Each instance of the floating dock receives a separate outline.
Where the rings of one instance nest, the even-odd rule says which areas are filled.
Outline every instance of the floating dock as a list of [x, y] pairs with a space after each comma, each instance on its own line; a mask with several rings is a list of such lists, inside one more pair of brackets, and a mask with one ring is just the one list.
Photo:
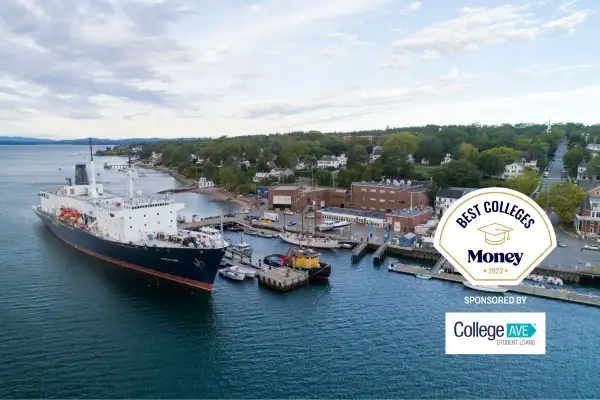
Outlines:
[[301, 286], [308, 284], [309, 280], [308, 271], [302, 271], [286, 267], [279, 267], [277, 268], [272, 268], [261, 271], [258, 277], [260, 285], [282, 292], [286, 292]]
[[[572, 292], [551, 289], [519, 285], [517, 286], [505, 286], [511, 292], [539, 297], [586, 305], [600, 307], [600, 297], [594, 297]], [[462, 283], [466, 280], [461, 275], [430, 272], [426, 274], [429, 275], [434, 279], [458, 283]], [[424, 268], [413, 267], [406, 265], [398, 264], [391, 270], [395, 272], [411, 275], [421, 274], [424, 272]]]

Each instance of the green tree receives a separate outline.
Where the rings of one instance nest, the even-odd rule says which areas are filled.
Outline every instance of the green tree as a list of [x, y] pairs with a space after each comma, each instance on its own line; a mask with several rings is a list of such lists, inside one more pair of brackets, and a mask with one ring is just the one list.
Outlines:
[[540, 179], [539, 175], [534, 171], [527, 169], [520, 175], [510, 178], [506, 182], [508, 187], [512, 189], [520, 192], [530, 197], [539, 185]]
[[332, 174], [330, 171], [323, 169], [317, 169], [314, 174], [315, 184], [317, 186], [332, 186], [333, 184], [333, 179]]
[[555, 212], [558, 216], [561, 223], [566, 224], [571, 223], [574, 219], [574, 215], [584, 196], [584, 190], [576, 185], [568, 182], [561, 182], [550, 186], [550, 190], [540, 192], [536, 198], [537, 203], [548, 212]]
[[503, 167], [516, 161], [520, 160], [520, 151], [512, 148], [502, 146], [498, 147], [494, 147], [481, 153], [482, 157], [485, 154], [492, 154], [500, 158], [503, 163]]
[[477, 161], [477, 165], [484, 175], [489, 177], [501, 175], [504, 170], [505, 166], [503, 158], [499, 155], [488, 151], [483, 151], [479, 156]]
[[596, 178], [600, 173], [600, 156], [597, 156], [593, 157], [587, 162], [586, 167], [587, 171], [586, 173], [590, 178], [592, 180], [592, 184], [595, 188], [596, 182]]
[[217, 166], [213, 163], [211, 161], [207, 161], [202, 167], [202, 172], [204, 176], [208, 179], [213, 179], [217, 169]]
[[350, 167], [366, 163], [368, 155], [366, 149], [365, 145], [356, 144], [348, 149], [347, 160], [347, 166]]
[[401, 132], [393, 134], [384, 141], [382, 148], [381, 157], [377, 160], [382, 169], [384, 175], [392, 177], [399, 177], [403, 175], [403, 168], [406, 168], [407, 160], [408, 155], [415, 152], [418, 147], [418, 137], [408, 132]]
[[417, 149], [414, 154], [414, 157], [418, 160], [426, 159], [431, 165], [438, 165], [443, 159], [443, 145], [441, 141], [438, 137], [434, 136], [426, 136], [419, 141]]
[[455, 186], [460, 187], [465, 187], [476, 188], [480, 186], [481, 174], [476, 166], [465, 160], [453, 161], [443, 165], [436, 171], [432, 173], [432, 176], [437, 185], [442, 188]]
[[478, 151], [473, 145], [469, 143], [464, 142], [459, 144], [454, 154], [453, 158], [456, 160], [471, 160], [477, 157]]
[[235, 166], [227, 166], [219, 169], [219, 175], [223, 185], [224, 185], [226, 190], [230, 191], [234, 191], [238, 185], [244, 183], [244, 178], [245, 176], [243, 172], [239, 167]]
[[578, 146], [570, 149], [565, 153], [563, 157], [563, 161], [565, 166], [568, 170], [571, 177], [575, 177], [577, 173], [577, 167], [581, 162], [589, 157], [589, 152], [584, 148]]

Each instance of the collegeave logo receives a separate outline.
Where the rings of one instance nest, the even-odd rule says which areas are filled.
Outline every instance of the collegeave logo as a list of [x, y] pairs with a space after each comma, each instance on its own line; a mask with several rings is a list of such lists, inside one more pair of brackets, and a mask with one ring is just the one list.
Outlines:
[[555, 232], [547, 215], [532, 199], [516, 191], [502, 188], [487, 188], [474, 191], [457, 200], [444, 214], [436, 231], [434, 246], [470, 283], [476, 285], [518, 285], [556, 246]]
[[546, 334], [545, 313], [446, 313], [446, 354], [545, 354], [546, 340]]

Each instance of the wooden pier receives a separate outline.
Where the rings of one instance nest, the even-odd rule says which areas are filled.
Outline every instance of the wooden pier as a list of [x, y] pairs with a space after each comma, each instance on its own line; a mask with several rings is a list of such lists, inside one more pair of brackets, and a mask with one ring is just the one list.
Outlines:
[[537, 266], [531, 273], [533, 274], [546, 276], [560, 278], [565, 282], [574, 283], [583, 283], [596, 284], [600, 283], [600, 271], [595, 270], [594, 266], [588, 267], [573, 267], [569, 268], [556, 266]]
[[391, 244], [387, 246], [387, 254], [397, 255], [408, 258], [431, 261], [437, 261], [442, 256], [438, 251], [434, 249], [418, 248], [408, 247]]
[[271, 268], [260, 272], [258, 277], [260, 285], [279, 291], [284, 292], [290, 291], [298, 287], [308, 284], [309, 280], [308, 272], [285, 267], [279, 267], [277, 268]]
[[[594, 297], [573, 292], [551, 289], [519, 285], [517, 286], [506, 286], [507, 290], [511, 292], [562, 301], [586, 305], [600, 307], [600, 297]], [[430, 272], [426, 274], [429, 275], [434, 279], [458, 283], [466, 281], [462, 275], [444, 273], [434, 273]], [[395, 272], [411, 275], [422, 274], [426, 271], [423, 268], [413, 267], [406, 265], [398, 264], [392, 269]], [[485, 295], [482, 291], [481, 295]]]

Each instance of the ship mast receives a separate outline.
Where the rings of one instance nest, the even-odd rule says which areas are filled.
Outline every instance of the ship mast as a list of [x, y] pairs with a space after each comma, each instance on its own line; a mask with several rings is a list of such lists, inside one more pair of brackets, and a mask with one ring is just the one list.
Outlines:
[[92, 139], [90, 136], [89, 140], [90, 158], [90, 171], [91, 175], [90, 196], [92, 198], [98, 198], [98, 195], [96, 185], [96, 176], [94, 159], [93, 154], [92, 143]]

